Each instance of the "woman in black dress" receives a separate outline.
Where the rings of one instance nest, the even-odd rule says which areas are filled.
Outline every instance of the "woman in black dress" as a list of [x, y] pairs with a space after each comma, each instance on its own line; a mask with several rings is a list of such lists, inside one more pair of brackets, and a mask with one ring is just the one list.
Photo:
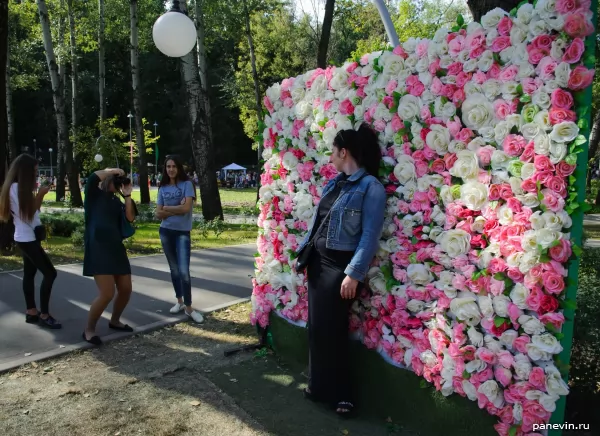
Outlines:
[[[131, 197], [132, 183], [123, 184], [121, 180], [126, 175], [122, 169], [108, 169], [95, 172], [87, 179], [84, 204], [85, 216], [85, 242], [83, 276], [93, 276], [100, 293], [90, 307], [87, 326], [83, 334], [83, 339], [95, 345], [101, 345], [102, 341], [95, 331], [97, 322], [115, 295], [115, 286], [117, 291], [109, 328], [120, 331], [134, 331], [131, 327], [122, 323], [120, 317], [128, 303], [132, 292], [131, 268], [123, 241], [126, 232], [131, 230], [130, 223], [135, 220], [136, 209]], [[125, 204], [116, 196], [117, 192], [124, 198]]]
[[309, 370], [309, 383], [303, 394], [310, 400], [328, 402], [333, 405], [337, 413], [345, 417], [354, 411], [350, 370], [349, 343], [349, 309], [360, 291], [370, 265], [379, 246], [387, 198], [384, 187], [377, 178], [381, 157], [377, 134], [364, 124], [357, 130], [345, 130], [338, 133], [334, 141], [331, 161], [340, 174], [325, 187], [308, 237], [299, 250], [299, 269], [307, 268], [308, 290]]

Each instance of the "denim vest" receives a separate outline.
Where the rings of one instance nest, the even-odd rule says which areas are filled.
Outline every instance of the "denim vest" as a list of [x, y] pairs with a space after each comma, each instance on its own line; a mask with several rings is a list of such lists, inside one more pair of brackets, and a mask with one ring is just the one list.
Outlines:
[[[326, 247], [333, 250], [348, 251], [355, 251], [352, 261], [345, 270], [345, 274], [363, 283], [369, 268], [370, 264], [378, 249], [383, 226], [387, 197], [383, 186], [378, 179], [366, 173], [365, 169], [361, 169], [348, 178], [335, 204], [331, 208], [329, 225], [327, 231]], [[314, 213], [307, 237], [298, 248], [298, 254], [314, 235], [314, 227], [318, 214]], [[334, 189], [336, 183], [342, 179], [342, 175], [339, 175], [325, 186], [322, 194], [322, 198]]]

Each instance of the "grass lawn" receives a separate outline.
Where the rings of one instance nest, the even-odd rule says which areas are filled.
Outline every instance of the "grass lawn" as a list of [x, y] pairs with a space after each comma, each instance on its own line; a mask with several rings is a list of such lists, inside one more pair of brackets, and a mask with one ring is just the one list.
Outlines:
[[[223, 224], [222, 232], [219, 236], [212, 231], [208, 231], [205, 236], [198, 228], [192, 231], [192, 249], [210, 248], [254, 242], [257, 235], [256, 226], [244, 224]], [[136, 234], [125, 243], [130, 256], [160, 253], [162, 252], [158, 231], [160, 223], [145, 223], [137, 225]], [[83, 248], [73, 244], [72, 239], [65, 237], [50, 237], [42, 243], [55, 265], [81, 262], [83, 258]], [[18, 256], [0, 256], [0, 271], [22, 269], [22, 259]]]
[[98, 436], [113, 435], [213, 435], [260, 436], [349, 435], [354, 436], [415, 435], [376, 416], [361, 416], [352, 421], [342, 421], [334, 413], [304, 399], [300, 389], [305, 386], [304, 368], [288, 366], [266, 351], [238, 353], [226, 358], [223, 351], [256, 342], [256, 331], [249, 323], [250, 303], [245, 303], [207, 315], [204, 325], [182, 323], [172, 327], [110, 343], [98, 349], [71, 353], [60, 358], [26, 365], [0, 377], [0, 433], [13, 436], [50, 435]]

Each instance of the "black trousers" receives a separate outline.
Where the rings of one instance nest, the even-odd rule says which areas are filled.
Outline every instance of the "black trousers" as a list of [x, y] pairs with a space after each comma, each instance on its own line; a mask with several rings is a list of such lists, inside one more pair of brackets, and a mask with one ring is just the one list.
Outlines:
[[57, 274], [52, 262], [42, 247], [39, 241], [31, 242], [16, 242], [21, 251], [23, 256], [24, 269], [23, 278], [23, 290], [26, 302], [27, 309], [36, 309], [35, 294], [35, 276], [38, 270], [43, 274], [43, 278], [40, 290], [40, 309], [41, 313], [45, 314], [49, 313], [49, 302], [53, 284]]
[[341, 285], [346, 276], [344, 270], [354, 253], [338, 252], [324, 249], [321, 244], [317, 243], [307, 267], [308, 283], [308, 320], [309, 342], [309, 388], [312, 394], [322, 400], [334, 404], [343, 401], [353, 402], [350, 374], [350, 362], [348, 350], [349, 342], [349, 310], [354, 300], [345, 300], [340, 296]]

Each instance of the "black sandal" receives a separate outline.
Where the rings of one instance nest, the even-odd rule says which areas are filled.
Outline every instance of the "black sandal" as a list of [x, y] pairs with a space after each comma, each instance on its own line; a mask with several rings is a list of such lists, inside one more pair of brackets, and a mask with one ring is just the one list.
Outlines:
[[126, 324], [121, 327], [113, 324], [109, 322], [109, 328], [119, 331], [129, 332], [133, 332], [134, 330], [133, 328]]
[[40, 318], [39, 319], [40, 312], [38, 311], [36, 315], [26, 314], [26, 323], [32, 324], [36, 324], [38, 323]]
[[354, 404], [349, 402], [343, 401], [337, 403], [336, 412], [340, 417], [345, 418], [349, 418], [353, 417], [355, 413]]
[[82, 334], [83, 339], [87, 342], [98, 346], [102, 345], [103, 343], [99, 336], [94, 336], [90, 339], [88, 340], [86, 337], [86, 335], [84, 331]]

